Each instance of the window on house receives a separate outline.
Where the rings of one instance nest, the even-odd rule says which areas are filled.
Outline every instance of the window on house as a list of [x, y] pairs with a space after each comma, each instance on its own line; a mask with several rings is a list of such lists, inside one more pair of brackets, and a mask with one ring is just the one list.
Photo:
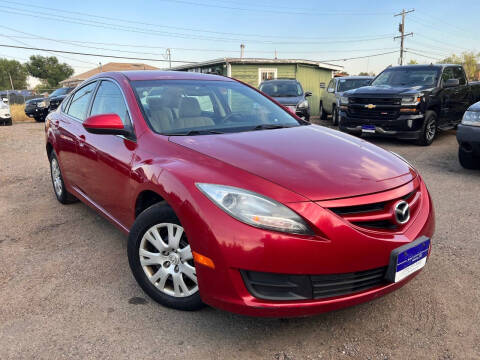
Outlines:
[[276, 79], [277, 77], [277, 69], [275, 68], [259, 68], [259, 84], [263, 81]]

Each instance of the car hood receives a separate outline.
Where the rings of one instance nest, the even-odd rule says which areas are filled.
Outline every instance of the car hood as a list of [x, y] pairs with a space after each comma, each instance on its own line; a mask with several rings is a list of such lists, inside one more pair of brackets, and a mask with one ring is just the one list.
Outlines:
[[399, 95], [411, 95], [416, 94], [420, 92], [431, 91], [433, 86], [426, 86], [404, 87], [394, 87], [386, 85], [381, 86], [367, 86], [348, 91], [343, 94], [346, 96], [366, 96]]
[[311, 200], [325, 200], [356, 196], [384, 191], [404, 184], [410, 181], [416, 176], [415, 172], [408, 164], [392, 153], [365, 141], [337, 131], [315, 125], [306, 125], [292, 128], [235, 133], [231, 134], [187, 136], [171, 136], [170, 141], [242, 169], [293, 191]]
[[34, 98], [36, 99], [31, 99], [26, 101], [25, 103], [28, 104], [37, 104], [37, 103], [45, 100], [45, 98]]
[[297, 96], [299, 97], [273, 97], [276, 101], [283, 105], [297, 105], [301, 100], [302, 102], [303, 98], [302, 96]]
[[58, 95], [60, 96], [49, 97], [49, 99], [50, 101], [55, 100], [62, 100], [68, 95]]

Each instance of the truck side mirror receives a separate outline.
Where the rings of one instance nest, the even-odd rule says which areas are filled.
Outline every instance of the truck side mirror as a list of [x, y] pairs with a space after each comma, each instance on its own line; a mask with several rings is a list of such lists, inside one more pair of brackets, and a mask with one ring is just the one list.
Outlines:
[[306, 92], [305, 93], [305, 97], [309, 97], [313, 95], [312, 92], [308, 91]]

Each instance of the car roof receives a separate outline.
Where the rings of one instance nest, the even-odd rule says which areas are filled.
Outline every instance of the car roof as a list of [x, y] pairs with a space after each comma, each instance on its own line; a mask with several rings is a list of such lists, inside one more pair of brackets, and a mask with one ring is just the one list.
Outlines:
[[298, 82], [298, 80], [297, 79], [287, 78], [275, 78], [277, 79], [264, 80], [261, 82], [273, 82], [280, 81], [282, 82], [287, 81], [291, 81]]
[[335, 78], [339, 80], [344, 79], [348, 80], [351, 79], [373, 79], [373, 76], [340, 76], [342, 77], [337, 77]]
[[229, 81], [235, 81], [231, 79], [223, 76], [210, 74], [205, 74], [194, 72], [174, 71], [138, 70], [132, 71], [106, 72], [97, 74], [95, 77], [114, 77], [120, 74], [126, 77], [131, 81], [160, 80], [206, 80]]
[[438, 68], [443, 69], [443, 68], [452, 66], [457, 67], [462, 65], [456, 64], [416, 64], [414, 65], [392, 66], [385, 69], [385, 70], [389, 69], [393, 69], [412, 68]]

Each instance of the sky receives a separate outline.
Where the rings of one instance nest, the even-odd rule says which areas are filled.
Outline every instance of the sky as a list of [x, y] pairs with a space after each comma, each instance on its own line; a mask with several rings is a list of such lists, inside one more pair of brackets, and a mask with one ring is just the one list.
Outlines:
[[321, 1], [305, 0], [301, 2], [282, 0], [210, 0], [102, 1], [84, 0], [80, 1], [36, 0], [0, 0], [0, 45], [8, 45], [149, 59], [145, 60], [113, 59], [104, 57], [54, 53], [42, 51], [0, 47], [0, 56], [25, 62], [32, 55], [57, 56], [60, 61], [70, 64], [77, 74], [109, 62], [128, 62], [145, 63], [161, 68], [168, 68], [168, 62], [155, 60], [166, 60], [166, 50], [170, 48], [173, 66], [188, 62], [203, 61], [221, 57], [240, 57], [240, 44], [245, 44], [245, 57], [275, 58], [291, 58], [321, 61], [343, 66], [348, 73], [371, 72], [378, 73], [390, 64], [398, 64], [400, 41], [392, 38], [398, 35], [398, 24], [402, 18], [393, 16], [403, 10], [416, 10], [406, 15], [405, 32], [414, 34], [405, 39], [406, 62], [413, 58], [420, 63], [435, 62], [451, 54], [466, 51], [479, 51], [477, 19], [480, 8], [479, 0], [437, 1], [418, 0], [414, 1], [367, 1], [361, 0]]

